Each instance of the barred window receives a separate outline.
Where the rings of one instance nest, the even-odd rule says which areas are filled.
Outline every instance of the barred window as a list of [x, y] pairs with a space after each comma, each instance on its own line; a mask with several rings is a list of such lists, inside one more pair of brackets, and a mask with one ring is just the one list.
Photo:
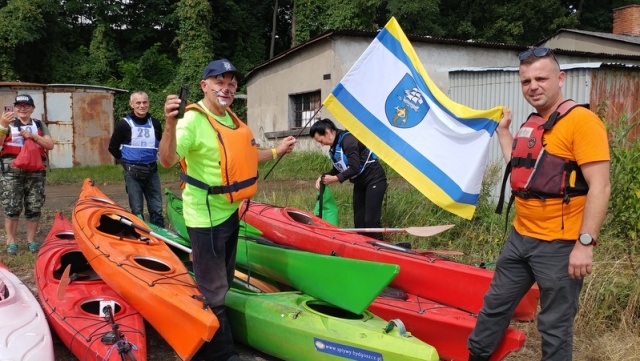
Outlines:
[[312, 116], [317, 112], [320, 107], [320, 90], [311, 92], [290, 95], [291, 112], [290, 113], [291, 117], [290, 124], [291, 128], [299, 128], [307, 126]]

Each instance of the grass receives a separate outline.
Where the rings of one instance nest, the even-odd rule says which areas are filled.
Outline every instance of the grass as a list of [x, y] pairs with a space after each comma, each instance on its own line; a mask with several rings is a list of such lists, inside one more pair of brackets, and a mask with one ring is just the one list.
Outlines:
[[[581, 297], [581, 306], [575, 324], [575, 360], [636, 360], [640, 350], [640, 292], [638, 255], [640, 250], [635, 239], [621, 238], [608, 229], [617, 229], [612, 223], [617, 219], [610, 214], [600, 238], [600, 245], [596, 248], [593, 274], [586, 278]], [[411, 241], [415, 248], [456, 250], [464, 252], [464, 256], [453, 257], [456, 261], [477, 265], [481, 263], [492, 265], [499, 253], [505, 237], [505, 217], [494, 214], [494, 205], [489, 202], [486, 189], [500, 176], [494, 168], [487, 171], [483, 194], [473, 220], [468, 221], [452, 215], [436, 206], [389, 168], [385, 166], [390, 181], [383, 206], [383, 226], [396, 228], [445, 224], [455, 224], [454, 228], [437, 236], [419, 239], [400, 234], [388, 234], [386, 241]], [[320, 174], [329, 170], [331, 166], [328, 158], [323, 154], [299, 152], [287, 155], [268, 173], [277, 161], [270, 161], [262, 164], [259, 170], [261, 177], [259, 190], [255, 200], [312, 211], [316, 201], [315, 181]], [[54, 169], [47, 173], [47, 184], [80, 184], [87, 176], [100, 183], [123, 183], [121, 167], [114, 165], [95, 167], [81, 167], [70, 169]], [[340, 212], [339, 223], [340, 227], [352, 227], [351, 184], [346, 183], [330, 186]], [[527, 333], [528, 341], [523, 350], [509, 357], [508, 360], [522, 360], [539, 359], [539, 339], [534, 323], [514, 325]], [[15, 257], [0, 255], [0, 259], [10, 267], [32, 270], [34, 256], [25, 252]], [[161, 180], [163, 184], [174, 183], [180, 178], [178, 166], [167, 169], [160, 167]], [[45, 211], [44, 217], [52, 217], [52, 211]]]

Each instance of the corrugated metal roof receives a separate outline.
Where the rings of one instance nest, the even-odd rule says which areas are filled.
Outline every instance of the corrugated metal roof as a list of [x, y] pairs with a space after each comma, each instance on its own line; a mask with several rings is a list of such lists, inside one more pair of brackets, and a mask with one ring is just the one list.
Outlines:
[[23, 82], [0, 82], [0, 86], [16, 86], [35, 87], [43, 87], [47, 85], [45, 84], [37, 83]]
[[72, 87], [81, 88], [92, 89], [105, 90], [115, 92], [128, 92], [128, 90], [110, 87], [96, 85], [78, 84], [48, 84], [45, 86], [52, 87]]

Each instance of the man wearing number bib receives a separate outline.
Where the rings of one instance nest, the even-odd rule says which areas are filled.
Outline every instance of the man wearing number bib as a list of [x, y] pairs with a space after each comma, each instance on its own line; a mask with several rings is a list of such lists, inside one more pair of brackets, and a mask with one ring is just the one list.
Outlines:
[[162, 136], [162, 130], [160, 122], [148, 113], [149, 103], [147, 94], [143, 92], [134, 92], [130, 98], [130, 104], [132, 111], [119, 121], [116, 126], [109, 145], [109, 151], [122, 165], [131, 212], [139, 216], [143, 216], [143, 198], [146, 199], [150, 222], [160, 227], [164, 227], [164, 222], [162, 208], [162, 197], [160, 180], [157, 168], [157, 162], [158, 146]]

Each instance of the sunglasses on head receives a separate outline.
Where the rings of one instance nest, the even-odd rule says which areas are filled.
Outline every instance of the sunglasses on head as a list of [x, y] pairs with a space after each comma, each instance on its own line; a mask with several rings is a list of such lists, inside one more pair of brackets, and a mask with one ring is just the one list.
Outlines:
[[538, 47], [536, 48], [528, 49], [519, 53], [518, 57], [520, 61], [523, 61], [532, 56], [538, 58], [540, 58], [545, 57], [549, 55], [553, 56], [553, 51], [549, 48]]

